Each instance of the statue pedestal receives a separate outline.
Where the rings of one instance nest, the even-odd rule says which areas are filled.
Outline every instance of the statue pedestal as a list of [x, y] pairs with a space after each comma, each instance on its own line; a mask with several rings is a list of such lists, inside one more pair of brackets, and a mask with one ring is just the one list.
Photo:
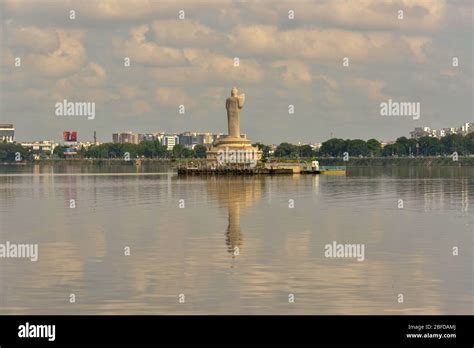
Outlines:
[[213, 145], [211, 149], [207, 151], [207, 158], [208, 162], [215, 163], [222, 166], [230, 165], [235, 166], [241, 164], [242, 166], [255, 165], [262, 159], [262, 151], [252, 145], [250, 140], [245, 138], [225, 136], [219, 139], [217, 143]]

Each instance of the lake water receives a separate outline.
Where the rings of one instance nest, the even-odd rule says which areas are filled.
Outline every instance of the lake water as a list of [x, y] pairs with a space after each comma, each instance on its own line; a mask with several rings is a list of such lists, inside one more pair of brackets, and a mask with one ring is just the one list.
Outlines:
[[[474, 168], [353, 168], [344, 176], [177, 177], [171, 168], [162, 165], [122, 166], [0, 166], [0, 242], [38, 244], [38, 262], [17, 258], [0, 258], [0, 314], [473, 314], [473, 284]], [[325, 257], [325, 245], [334, 243], [364, 245], [364, 259]], [[453, 247], [458, 247], [458, 255], [453, 255]], [[294, 294], [294, 303], [289, 302], [290, 294]]]

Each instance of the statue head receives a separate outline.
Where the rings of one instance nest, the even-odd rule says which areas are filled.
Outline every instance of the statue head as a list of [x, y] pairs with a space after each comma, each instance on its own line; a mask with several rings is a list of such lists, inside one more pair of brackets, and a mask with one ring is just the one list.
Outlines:
[[231, 90], [231, 96], [237, 96], [238, 91], [236, 87], [233, 87]]

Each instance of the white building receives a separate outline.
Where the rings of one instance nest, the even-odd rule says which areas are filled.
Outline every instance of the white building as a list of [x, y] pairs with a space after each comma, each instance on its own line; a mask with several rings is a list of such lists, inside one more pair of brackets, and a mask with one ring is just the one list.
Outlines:
[[50, 141], [41, 141], [21, 142], [20, 145], [26, 148], [30, 148], [34, 151], [41, 152], [50, 152], [54, 150], [54, 148], [58, 146], [59, 145], [52, 140], [48, 140]]
[[465, 135], [474, 131], [474, 123], [464, 123], [461, 127], [461, 133]]
[[12, 124], [0, 124], [0, 141], [2, 142], [6, 141], [8, 143], [13, 143], [14, 141], [14, 137], [15, 129]]
[[175, 145], [179, 144], [179, 138], [177, 135], [173, 134], [174, 135], [164, 135], [162, 139], [162, 144], [167, 147], [167, 150], [171, 150], [173, 149]]

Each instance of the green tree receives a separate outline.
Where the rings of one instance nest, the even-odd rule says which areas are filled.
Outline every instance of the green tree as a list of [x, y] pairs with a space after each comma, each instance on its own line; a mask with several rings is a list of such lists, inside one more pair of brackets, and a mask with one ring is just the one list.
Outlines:
[[408, 149], [408, 155], [416, 155], [417, 153], [417, 147], [416, 149], [417, 140], [415, 139], [408, 139], [407, 143]]
[[466, 149], [466, 153], [473, 154], [474, 156], [474, 132], [471, 132], [464, 137], [464, 148]]
[[382, 156], [387, 157], [392, 156], [397, 154], [396, 151], [395, 144], [387, 144], [389, 145], [385, 145], [382, 150]]
[[451, 154], [454, 152], [458, 152], [458, 154], [463, 155], [467, 153], [468, 151], [466, 147], [466, 142], [465, 137], [464, 137], [460, 134], [452, 134], [448, 135], [444, 136], [446, 137], [441, 138], [441, 142], [444, 147], [445, 153], [447, 154]]
[[409, 155], [409, 145], [408, 140], [405, 136], [397, 138], [397, 139], [394, 146], [396, 154], [400, 156], [405, 156]]
[[143, 156], [147, 158], [155, 158], [157, 155], [157, 153], [154, 141], [143, 141], [138, 144], [138, 148], [137, 151], [139, 156]]
[[61, 158], [65, 158], [66, 156], [64, 154], [65, 150], [69, 147], [67, 146], [65, 146], [59, 145], [54, 148], [53, 155], [54, 156]]
[[157, 157], [162, 158], [168, 157], [169, 155], [169, 153], [166, 146], [162, 144], [161, 143], [159, 140], [155, 140], [154, 142], [155, 150]]
[[136, 144], [128, 143], [124, 143], [126, 144], [121, 144], [120, 150], [117, 153], [117, 157], [124, 158], [125, 153], [129, 153], [131, 159], [132, 158], [136, 158], [139, 154], [139, 146]]
[[193, 150], [194, 150], [194, 156], [198, 158], [206, 158], [207, 150], [207, 148], [203, 145], [198, 144], [197, 146], [196, 144]]
[[270, 147], [270, 146], [263, 144], [256, 142], [258, 143], [253, 144], [253, 146], [255, 146], [259, 148], [262, 152], [262, 157], [265, 159], [269, 157], [269, 153], [271, 148]]
[[418, 142], [420, 147], [420, 153], [424, 155], [425, 156], [433, 156], [437, 155], [442, 154], [444, 153], [443, 148], [444, 148], [440, 140], [434, 137], [430, 137], [426, 136], [428, 137], [423, 137], [419, 138]]
[[298, 154], [297, 147], [294, 145], [284, 142], [277, 146], [277, 147], [274, 153], [276, 157], [281, 157], [292, 158], [297, 156]]
[[300, 157], [306, 158], [310, 158], [314, 156], [316, 154], [310, 145], [302, 145], [298, 147], [298, 153]]
[[342, 156], [343, 154], [346, 150], [346, 142], [342, 139], [332, 138], [322, 143], [322, 145], [320, 149], [320, 153], [323, 155], [336, 157], [337, 156]]
[[17, 154], [19, 154], [22, 161], [31, 159], [31, 149], [25, 148], [19, 144], [15, 143], [8, 143], [4, 142], [0, 144], [0, 162], [16, 162]]
[[175, 158], [187, 158], [192, 157], [193, 153], [192, 150], [190, 150], [183, 145], [181, 144], [177, 144], [173, 147], [172, 152], [172, 156]]
[[363, 156], [367, 156], [369, 152], [367, 145], [367, 143], [363, 140], [359, 139], [355, 139], [353, 140], [346, 140], [345, 143], [346, 150], [349, 154], [351, 156], [358, 156], [362, 155]]
[[381, 155], [382, 152], [382, 148], [381, 143], [377, 140], [372, 138], [367, 141], [367, 146], [368, 154], [373, 157], [377, 157]]

